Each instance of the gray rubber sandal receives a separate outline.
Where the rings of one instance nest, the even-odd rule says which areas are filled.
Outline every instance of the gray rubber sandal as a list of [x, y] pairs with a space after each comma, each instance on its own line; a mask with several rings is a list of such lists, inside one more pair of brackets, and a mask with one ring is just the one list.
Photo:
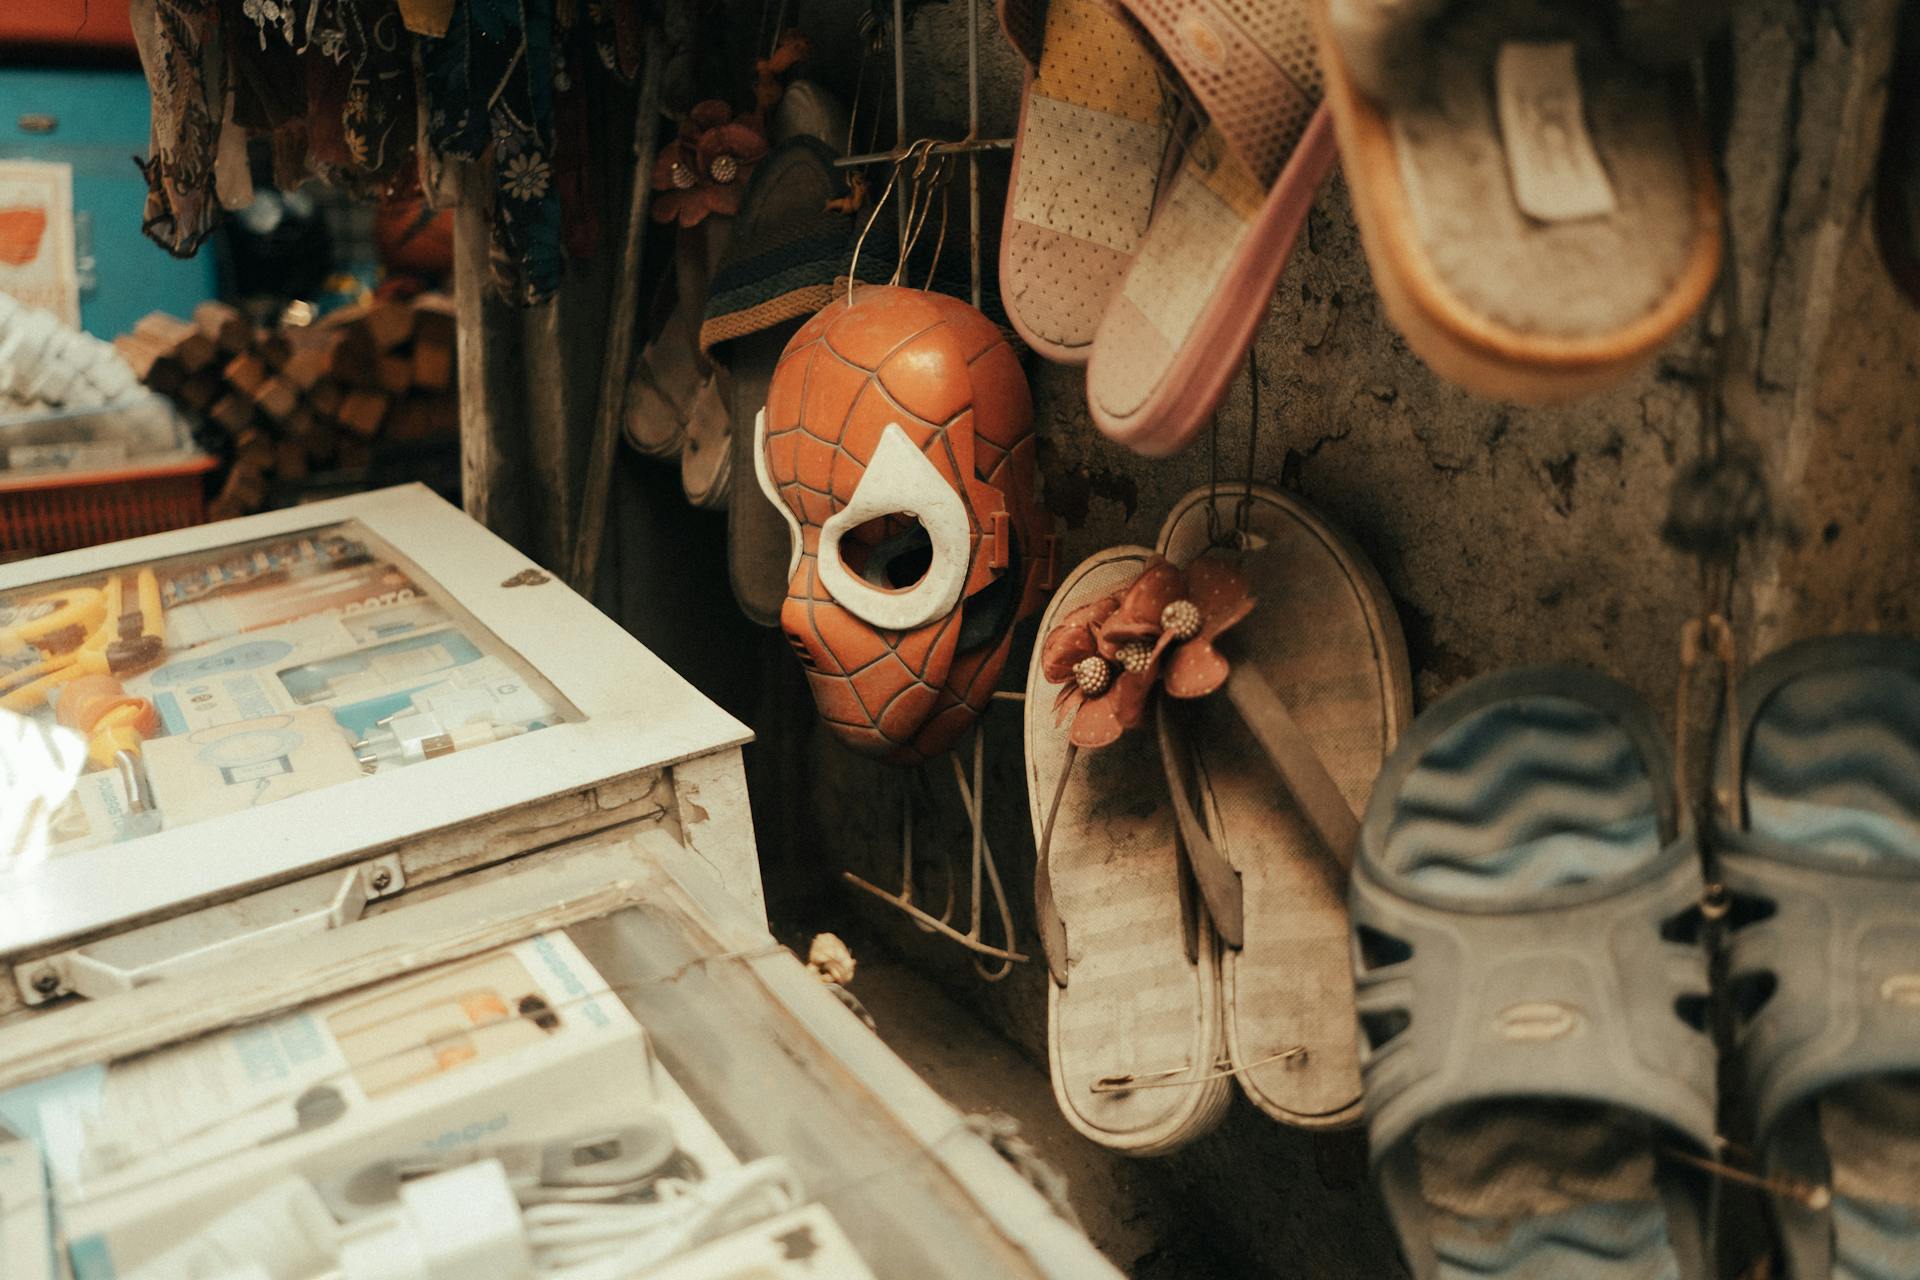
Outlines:
[[1675, 797], [1669, 753], [1649, 708], [1617, 681], [1573, 668], [1536, 668], [1479, 679], [1424, 712], [1385, 765], [1363, 821], [1351, 895], [1364, 1086], [1374, 1169], [1413, 1275], [1420, 1280], [1473, 1277], [1680, 1280], [1708, 1275], [1707, 1182], [1685, 1159], [1712, 1156], [1715, 1131], [1714, 1056], [1705, 1028], [1707, 968], [1698, 928], [1701, 875], [1690, 817]]
[[1920, 1275], [1920, 642], [1899, 637], [1853, 636], [1803, 642], [1764, 660], [1741, 683], [1738, 760], [1730, 760], [1724, 734], [1715, 752], [1716, 778], [1737, 801], [1734, 817], [1716, 812], [1713, 837], [1729, 902], [1725, 939], [1742, 1093], [1763, 1169], [1781, 1189], [1772, 1201], [1792, 1280], [1907, 1280]]

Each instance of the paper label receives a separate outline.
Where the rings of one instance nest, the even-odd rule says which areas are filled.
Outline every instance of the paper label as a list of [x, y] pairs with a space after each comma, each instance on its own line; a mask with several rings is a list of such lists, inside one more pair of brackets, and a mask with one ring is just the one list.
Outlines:
[[1563, 41], [1548, 43], [1509, 43], [1501, 45], [1497, 60], [1497, 100], [1499, 120], [1515, 203], [1525, 214], [1543, 222], [1564, 222], [1610, 214], [1617, 206], [1615, 195], [1586, 127], [1574, 43]]

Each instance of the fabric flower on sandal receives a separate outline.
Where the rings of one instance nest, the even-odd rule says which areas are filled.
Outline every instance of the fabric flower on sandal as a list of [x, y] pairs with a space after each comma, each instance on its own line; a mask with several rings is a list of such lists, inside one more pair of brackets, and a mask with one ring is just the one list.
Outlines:
[[1106, 747], [1143, 721], [1151, 692], [1158, 683], [1171, 697], [1198, 698], [1216, 691], [1226, 680], [1230, 667], [1213, 642], [1250, 612], [1254, 604], [1241, 574], [1222, 557], [1201, 556], [1184, 570], [1157, 557], [1132, 584], [1110, 596], [1071, 611], [1042, 639], [1042, 673], [1049, 682], [1063, 686], [1054, 706], [1057, 718], [1074, 717], [1068, 740], [1078, 748]]
[[650, 179], [655, 193], [651, 214], [657, 222], [676, 222], [682, 227], [692, 227], [711, 214], [731, 215], [738, 211], [752, 168], [769, 151], [765, 137], [748, 122], [734, 119], [732, 109], [720, 100], [708, 100], [695, 106], [674, 140], [659, 150]]

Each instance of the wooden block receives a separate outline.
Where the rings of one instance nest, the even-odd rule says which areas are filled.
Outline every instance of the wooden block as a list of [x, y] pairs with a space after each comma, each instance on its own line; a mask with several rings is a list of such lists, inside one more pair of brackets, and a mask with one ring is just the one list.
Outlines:
[[270, 370], [283, 370], [291, 355], [292, 347], [284, 333], [272, 332], [263, 335], [256, 344], [254, 349]]
[[389, 397], [377, 392], [356, 391], [345, 396], [335, 417], [342, 427], [364, 439], [369, 439], [378, 433], [390, 407]]
[[271, 435], [257, 428], [249, 428], [239, 433], [235, 439], [235, 468], [245, 467], [262, 473], [272, 467], [277, 451], [277, 443]]
[[205, 412], [225, 391], [226, 385], [218, 375], [211, 370], [205, 370], [185, 380], [173, 397], [179, 402], [198, 412]]
[[229, 392], [217, 399], [207, 412], [209, 418], [223, 427], [231, 434], [236, 435], [247, 428], [251, 422], [253, 411], [252, 402], [244, 396], [233, 392]]
[[300, 399], [296, 388], [284, 376], [274, 375], [267, 378], [261, 385], [256, 395], [256, 401], [262, 411], [276, 421], [283, 421], [298, 407]]
[[342, 437], [337, 428], [327, 422], [317, 422], [310, 431], [303, 433], [303, 440], [309, 457], [313, 463], [324, 466], [332, 463], [337, 456]]
[[394, 397], [404, 396], [411, 388], [413, 380], [413, 362], [408, 356], [390, 353], [379, 358], [376, 371], [376, 383], [381, 390]]
[[411, 302], [383, 300], [374, 302], [367, 312], [364, 323], [376, 350], [382, 353], [389, 352], [404, 344], [412, 337], [415, 323], [415, 308]]
[[375, 374], [377, 353], [372, 338], [362, 326], [339, 329], [329, 340], [331, 344], [328, 368], [329, 374], [337, 380], [356, 386], [366, 386], [372, 384]]
[[241, 353], [253, 345], [255, 334], [253, 325], [238, 308], [215, 300], [200, 302], [194, 309], [193, 320], [200, 332], [212, 340], [217, 348], [230, 356]]
[[340, 439], [336, 465], [341, 469], [356, 470], [370, 466], [373, 459], [374, 452], [371, 442], [348, 435]]
[[460, 428], [459, 398], [456, 393], [424, 398], [425, 410], [432, 428], [431, 434], [435, 437], [457, 436]]
[[320, 419], [309, 405], [300, 404], [288, 415], [283, 424], [283, 434], [288, 438], [304, 442], [309, 439], [320, 423]]
[[294, 439], [282, 439], [276, 447], [273, 471], [275, 475], [284, 480], [295, 481], [304, 479], [308, 472], [308, 460], [306, 448]]
[[308, 396], [308, 402], [320, 416], [327, 418], [336, 417], [346, 394], [336, 382], [324, 381], [312, 388]]
[[226, 364], [222, 372], [226, 381], [237, 392], [250, 398], [257, 399], [260, 388], [270, 374], [263, 360], [251, 351], [236, 356]]
[[194, 324], [162, 312], [153, 312], [143, 318], [135, 324], [135, 334], [156, 343], [164, 353], [177, 360], [188, 374], [196, 372], [215, 362], [219, 353], [212, 340], [206, 337]]
[[139, 380], [155, 393], [172, 396], [178, 392], [186, 379], [186, 372], [177, 359], [167, 354], [157, 343], [137, 335], [123, 335], [114, 339], [114, 347], [128, 363]]
[[309, 391], [323, 378], [329, 375], [332, 358], [332, 343], [322, 335], [318, 340], [293, 342], [286, 362], [280, 368], [281, 374], [303, 392]]
[[216, 519], [225, 519], [257, 511], [264, 502], [266, 491], [265, 475], [261, 470], [246, 466], [237, 461], [230, 470], [219, 494], [210, 505], [209, 514]]
[[455, 351], [452, 346], [429, 342], [417, 337], [412, 354], [412, 382], [415, 387], [433, 391], [444, 391], [454, 383]]

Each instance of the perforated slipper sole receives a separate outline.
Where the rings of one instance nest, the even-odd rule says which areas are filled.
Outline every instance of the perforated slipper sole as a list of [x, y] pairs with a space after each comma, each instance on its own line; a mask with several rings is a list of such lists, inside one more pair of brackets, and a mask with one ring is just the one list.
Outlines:
[[1050, 360], [1077, 365], [1088, 361], [1097, 325], [1145, 236], [1169, 139], [1169, 112], [1152, 61], [1135, 33], [1100, 0], [1001, 0], [1001, 20], [1014, 44], [1031, 61], [1016, 136], [1000, 259], [1000, 282], [1008, 318], [1023, 341]]

